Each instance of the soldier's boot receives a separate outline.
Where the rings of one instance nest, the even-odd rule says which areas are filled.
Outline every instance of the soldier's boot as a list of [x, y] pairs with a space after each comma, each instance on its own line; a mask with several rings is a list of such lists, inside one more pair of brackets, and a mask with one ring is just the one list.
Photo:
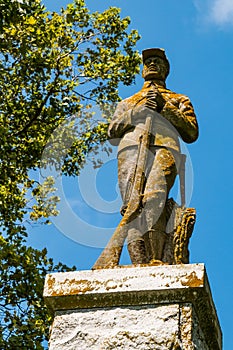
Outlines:
[[147, 263], [147, 259], [146, 255], [145, 244], [143, 239], [139, 239], [134, 241], [129, 242], [127, 246], [129, 254], [132, 264], [143, 264]]
[[150, 230], [149, 232], [148, 230], [148, 233], [147, 231], [145, 235], [144, 233], [143, 239], [144, 237], [145, 248], [147, 260], [147, 264], [148, 263], [152, 260], [152, 251], [149, 235]]
[[151, 262], [160, 261], [162, 262], [163, 251], [166, 239], [166, 233], [160, 230], [152, 229], [146, 233], [145, 242], [147, 253], [148, 260]]

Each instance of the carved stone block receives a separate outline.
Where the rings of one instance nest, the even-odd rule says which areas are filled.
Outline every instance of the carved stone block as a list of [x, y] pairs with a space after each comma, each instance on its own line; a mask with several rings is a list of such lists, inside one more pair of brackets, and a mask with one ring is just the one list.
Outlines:
[[196, 218], [196, 212], [195, 208], [191, 208], [183, 207], [179, 206], [171, 197], [166, 203], [167, 221], [167, 225], [166, 230], [167, 234], [167, 238], [165, 243], [162, 261], [171, 265], [176, 264], [189, 264], [189, 251], [188, 247], [191, 236], [193, 231]]
[[45, 285], [44, 294], [47, 305], [54, 310], [54, 319], [50, 339], [50, 350], [67, 350], [86, 349], [90, 350], [131, 349], [147, 350], [151, 349], [162, 350], [172, 349], [181, 350], [221, 350], [221, 332], [203, 263], [193, 265], [186, 265], [133, 267], [51, 274], [47, 276]]

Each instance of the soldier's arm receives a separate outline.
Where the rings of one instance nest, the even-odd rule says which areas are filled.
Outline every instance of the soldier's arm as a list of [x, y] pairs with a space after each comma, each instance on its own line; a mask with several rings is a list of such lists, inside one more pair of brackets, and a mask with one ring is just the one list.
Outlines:
[[190, 143], [195, 142], [198, 137], [198, 125], [195, 113], [193, 107], [189, 98], [181, 94], [178, 98], [172, 98], [166, 102], [161, 112], [162, 115], [176, 128], [179, 133], [184, 142]]
[[118, 105], [113, 116], [113, 118], [111, 122], [110, 123], [108, 131], [109, 140], [111, 144], [116, 145], [119, 143], [119, 138], [121, 138], [124, 134], [126, 132], [133, 127], [132, 125], [131, 116], [132, 110], [127, 102], [123, 101], [118, 104]]

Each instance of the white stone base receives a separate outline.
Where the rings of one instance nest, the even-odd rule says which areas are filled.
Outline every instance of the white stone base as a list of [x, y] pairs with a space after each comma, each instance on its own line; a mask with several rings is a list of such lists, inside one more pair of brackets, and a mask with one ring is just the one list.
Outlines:
[[50, 350], [108, 350], [112, 349], [165, 350], [169, 349], [180, 350], [221, 350], [221, 332], [212, 299], [203, 263], [193, 265], [186, 265], [147, 267], [127, 267], [113, 269], [52, 274], [47, 276], [45, 286], [44, 294], [46, 302], [55, 311], [55, 315], [50, 338]]

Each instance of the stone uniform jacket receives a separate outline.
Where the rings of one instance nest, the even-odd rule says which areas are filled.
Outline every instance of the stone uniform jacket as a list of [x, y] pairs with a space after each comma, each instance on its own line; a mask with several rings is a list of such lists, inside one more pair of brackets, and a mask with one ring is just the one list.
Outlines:
[[[183, 141], [190, 143], [194, 142], [198, 136], [198, 126], [193, 107], [188, 97], [184, 95], [175, 93], [161, 86], [157, 85], [157, 89], [161, 93], [162, 97], [165, 102], [163, 108], [159, 113], [149, 109], [148, 110], [152, 116], [152, 132], [153, 136], [150, 143], [151, 146], [163, 147], [180, 152], [179, 136]], [[143, 127], [143, 123], [134, 122], [133, 118], [133, 114], [135, 107], [144, 105], [146, 101], [148, 91], [150, 90], [151, 82], [145, 82], [141, 91], [130, 97], [120, 102], [117, 107], [112, 120], [109, 126], [108, 134], [109, 134], [111, 144], [115, 145], [119, 145], [118, 152], [129, 147], [138, 145], [140, 135]]]

